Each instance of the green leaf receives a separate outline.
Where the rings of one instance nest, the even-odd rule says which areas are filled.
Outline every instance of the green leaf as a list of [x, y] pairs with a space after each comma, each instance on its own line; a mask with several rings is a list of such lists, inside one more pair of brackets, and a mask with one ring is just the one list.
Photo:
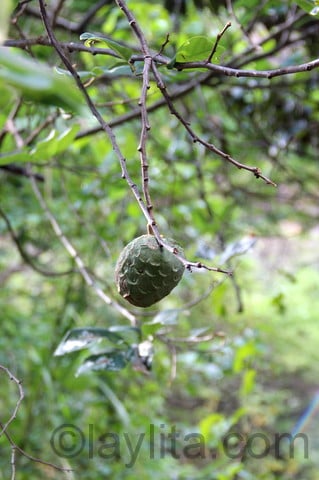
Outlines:
[[[89, 80], [93, 77], [96, 77], [97, 75], [97, 69], [93, 68], [92, 71], [77, 71], [77, 73], [83, 82], [84, 81]], [[60, 75], [65, 75], [71, 77], [72, 77], [72, 74], [67, 70], [57, 67], [55, 67], [55, 71]]]
[[118, 345], [126, 343], [123, 337], [119, 334], [115, 332], [105, 328], [88, 327], [86, 328], [76, 328], [69, 331], [62, 340], [56, 349], [54, 353], [55, 356], [60, 356], [69, 353], [87, 348], [93, 343], [100, 342], [103, 338], [107, 338], [111, 343]]
[[107, 78], [122, 77], [132, 76], [132, 72], [136, 75], [141, 75], [143, 71], [143, 65], [141, 66], [142, 62], [137, 62], [133, 65], [127, 63], [122, 60], [118, 63], [114, 63], [109, 67], [105, 68], [97, 67], [99, 75], [103, 74], [103, 76]]
[[254, 341], [247, 341], [249, 342], [245, 343], [236, 350], [236, 354], [234, 359], [233, 368], [234, 373], [240, 373], [246, 365], [247, 361], [251, 358], [257, 353], [257, 349], [255, 344]]
[[175, 59], [177, 63], [189, 62], [206, 60], [209, 56], [213, 48], [212, 41], [208, 38], [204, 36], [196, 36], [192, 37], [182, 44], [182, 46], [178, 48]]
[[87, 357], [82, 365], [77, 369], [76, 376], [86, 373], [90, 371], [117, 371], [121, 370], [126, 367], [130, 359], [130, 353], [132, 352], [117, 350], [111, 351], [98, 354]]
[[47, 138], [40, 142], [38, 142], [34, 149], [30, 153], [31, 157], [34, 157], [35, 160], [39, 160], [43, 159], [50, 158], [66, 150], [72, 143], [74, 139], [80, 128], [79, 124], [75, 124], [64, 132], [62, 134], [53, 130], [51, 132]]
[[0, 89], [4, 88], [8, 85], [14, 88], [27, 99], [39, 103], [53, 105], [82, 114], [84, 105], [81, 94], [74, 83], [70, 78], [59, 76], [54, 70], [19, 53], [13, 52], [6, 48], [0, 48]]
[[120, 58], [124, 59], [128, 62], [132, 55], [132, 50], [124, 46], [120, 43], [105, 37], [87, 32], [80, 35], [80, 40], [85, 40], [84, 45], [90, 47], [98, 43], [99, 44], [105, 45], [109, 48], [113, 50]]

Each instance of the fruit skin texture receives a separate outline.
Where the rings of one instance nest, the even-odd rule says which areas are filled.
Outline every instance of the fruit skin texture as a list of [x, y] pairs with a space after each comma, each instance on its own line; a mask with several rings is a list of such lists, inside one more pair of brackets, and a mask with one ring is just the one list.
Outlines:
[[[159, 246], [156, 239], [153, 235], [142, 235], [129, 243], [122, 251], [116, 265], [115, 272], [115, 278], [117, 286], [119, 292], [127, 301], [136, 306], [143, 307], [147, 307], [152, 305], [168, 295], [176, 286], [182, 278], [185, 268], [183, 263], [172, 253], [163, 247]], [[173, 239], [162, 239], [177, 251], [179, 255], [184, 256], [184, 252], [180, 246], [176, 244]]]

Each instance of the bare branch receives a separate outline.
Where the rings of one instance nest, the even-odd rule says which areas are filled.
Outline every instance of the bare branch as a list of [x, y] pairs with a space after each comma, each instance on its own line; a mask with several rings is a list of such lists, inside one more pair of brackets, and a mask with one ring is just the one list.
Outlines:
[[207, 63], [210, 63], [213, 57], [216, 52], [218, 45], [222, 37], [226, 31], [227, 29], [231, 27], [231, 22], [228, 22], [224, 27], [218, 34], [216, 38], [216, 40], [212, 50], [207, 60]]
[[[87, 47], [81, 43], [69, 42], [59, 42], [59, 45], [65, 50], [71, 53], [75, 51], [83, 52], [87, 52], [93, 55], [99, 54], [100, 55], [106, 55], [114, 57], [119, 59], [119, 55], [111, 49], [94, 47]], [[12, 47], [24, 49], [27, 47], [39, 45], [53, 48], [52, 47], [52, 42], [46, 37], [41, 36], [36, 38], [29, 38], [14, 40], [6, 40], [3, 45], [7, 47]]]
[[[209, 150], [213, 152], [228, 162], [234, 165], [239, 169], [243, 169], [252, 172], [256, 178], [260, 178], [265, 181], [265, 183], [273, 186], [277, 186], [273, 181], [264, 175], [262, 173], [258, 167], [252, 167], [241, 163], [236, 160], [229, 155], [218, 148], [213, 144], [203, 139], [196, 134], [193, 130], [189, 124], [181, 115], [174, 106], [173, 101], [171, 97], [167, 91], [166, 87], [155, 65], [153, 63], [153, 74], [157, 81], [158, 88], [161, 90], [162, 94], [166, 101], [171, 113], [175, 116], [184, 127], [187, 131], [191, 137], [194, 143], [198, 142], [204, 146]], [[206, 62], [200, 62], [204, 64]]]
[[[172, 98], [176, 99], [184, 96], [188, 94], [200, 84], [206, 82], [213, 75], [209, 72], [204, 74], [199, 78], [191, 80], [184, 85], [177, 88], [172, 91]], [[135, 119], [140, 117], [141, 111], [140, 107], [138, 107], [129, 112], [119, 116], [109, 122], [109, 126], [112, 128], [122, 125]], [[98, 132], [103, 130], [102, 126], [97, 126], [82, 132], [78, 133], [76, 137], [78, 139], [85, 137], [89, 135], [93, 135]], [[150, 113], [158, 109], [166, 106], [166, 100], [163, 98], [153, 103], [147, 107], [147, 112]]]
[[149, 189], [149, 179], [148, 170], [149, 166], [147, 156], [146, 148], [146, 144], [148, 136], [148, 132], [151, 128], [148, 120], [148, 115], [146, 103], [147, 101], [147, 92], [149, 88], [149, 73], [151, 66], [151, 57], [146, 55], [145, 57], [143, 73], [143, 83], [141, 97], [139, 103], [141, 107], [141, 115], [142, 125], [140, 137], [140, 142], [138, 147], [138, 151], [140, 152], [141, 163], [142, 179], [142, 187], [145, 201], [148, 211], [153, 223], [156, 222], [152, 212], [153, 206]]
[[[69, 468], [61, 467], [57, 465], [52, 463], [33, 456], [24, 451], [20, 446], [16, 444], [10, 434], [6, 431], [4, 431], [4, 436], [6, 437], [12, 448], [12, 450], [18, 451], [21, 455], [30, 460], [33, 462], [45, 465], [54, 469], [61, 472], [72, 472], [73, 470]], [[12, 468], [12, 473], [15, 473], [15, 464]], [[10, 456], [12, 461], [13, 457], [15, 460], [15, 454]], [[2, 428], [3, 426], [0, 421], [0, 427]]]
[[145, 217], [148, 221], [148, 223], [152, 223], [152, 219], [142, 198], [136, 184], [132, 180], [127, 169], [126, 161], [117, 142], [112, 129], [109, 124], [105, 122], [86, 90], [77, 72], [69, 60], [65, 55], [64, 52], [56, 38], [50, 25], [47, 15], [44, 0], [39, 0], [42, 19], [52, 44], [66, 67], [73, 77], [77, 85], [93, 115], [97, 120], [109, 138], [120, 163], [122, 171], [122, 178], [125, 178], [132, 191]]
[[[235, 166], [240, 169], [244, 169], [253, 173], [256, 178], [260, 178], [270, 185], [276, 186], [275, 183], [264, 175], [262, 173], [258, 167], [251, 167], [241, 163], [232, 158], [230, 155], [218, 149], [215, 145], [200, 138], [191, 128], [189, 124], [176, 109], [173, 103], [172, 98], [168, 93], [164, 82], [154, 61], [151, 64], [154, 77], [171, 113], [175, 116], [188, 132], [194, 142], [200, 143], [208, 149]], [[124, 0], [116, 0], [119, 7], [125, 14], [130, 25], [140, 42], [142, 50], [145, 56], [151, 55], [144, 35], [132, 13], [128, 8]], [[189, 263], [186, 268], [196, 267], [199, 268], [207, 268], [201, 264]], [[211, 63], [203, 62], [191, 62], [194, 64], [206, 64], [208, 69]], [[153, 225], [151, 224], [155, 235], [161, 245], [162, 244]], [[220, 36], [229, 28], [230, 24], [226, 24], [222, 32], [219, 34]], [[179, 70], [179, 64], [176, 64], [176, 65]], [[219, 268], [214, 271], [221, 271]], [[218, 44], [218, 39], [217, 41], [216, 48]], [[214, 46], [212, 54], [214, 53]], [[208, 267], [209, 270], [212, 267]], [[223, 273], [227, 273], [224, 270]]]
[[[142, 211], [147, 221], [147, 225], [151, 228], [157, 240], [158, 244], [170, 251], [177, 256], [189, 271], [193, 268], [202, 268], [210, 271], [214, 271], [227, 274], [232, 274], [217, 267], [207, 266], [199, 262], [190, 262], [178, 255], [174, 248], [163, 241], [154, 218], [150, 213], [141, 196], [138, 188], [131, 178], [128, 171], [125, 159], [117, 142], [112, 129], [109, 124], [105, 122], [85, 88], [78, 74], [69, 60], [65, 55], [51, 28], [47, 15], [44, 0], [39, 0], [40, 8], [43, 21], [49, 37], [53, 45], [64, 64], [72, 75], [88, 106], [95, 117], [109, 138], [120, 163], [122, 171], [122, 177], [126, 180]], [[31, 179], [34, 189], [43, 208], [47, 213], [47, 215], [57, 235], [76, 262], [86, 282], [93, 287], [99, 296], [104, 297], [104, 301], [109, 304], [113, 304], [112, 300], [104, 294], [102, 290], [97, 287], [85, 268], [83, 263], [73, 246], [63, 234], [56, 220], [47, 207], [35, 182]], [[118, 5], [128, 17], [130, 25], [135, 28], [136, 33], [142, 44], [143, 53], [147, 56], [151, 56], [142, 32], [131, 13], [126, 7], [124, 2], [117, 0]], [[126, 311], [125, 317], [132, 316], [131, 321], [135, 322], [135, 317]]]
[[233, 68], [205, 62], [207, 61], [194, 62], [176, 63], [175, 66], [178, 70], [193, 69], [197, 68], [201, 69], [205, 68], [221, 75], [239, 78], [241, 77], [260, 78], [272, 79], [272, 78], [280, 76], [306, 72], [313, 70], [319, 67], [319, 58], [312, 61], [298, 65], [278, 68], [269, 70], [248, 70]]

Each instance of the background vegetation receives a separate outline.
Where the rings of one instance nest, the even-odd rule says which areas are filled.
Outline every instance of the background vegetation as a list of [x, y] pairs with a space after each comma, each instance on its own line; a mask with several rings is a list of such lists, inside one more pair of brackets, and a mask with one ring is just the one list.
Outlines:
[[[318, 179], [319, 88], [318, 83], [318, 1], [154, 1], [63, 0], [44, 3], [31, 0], [4, 4], [1, 21], [0, 76], [0, 296], [2, 331], [0, 342], [0, 406], [3, 431], [0, 440], [0, 478], [137, 479], [315, 479], [319, 465], [316, 412], [318, 384]], [[187, 260], [233, 272], [233, 276], [200, 268], [191, 268], [171, 295], [149, 309], [132, 308], [118, 295], [114, 282], [114, 267], [120, 251], [131, 239], [144, 233], [152, 220], [159, 233], [174, 238], [185, 250]], [[74, 328], [105, 328], [95, 332], [101, 341], [76, 334], [60, 356], [53, 355], [65, 335]], [[279, 434], [307, 434], [294, 443], [294, 452]], [[88, 356], [102, 354], [112, 363], [84, 362]], [[135, 462], [126, 438], [135, 446], [145, 433]], [[172, 427], [180, 433], [175, 446], [171, 442]], [[150, 192], [154, 209], [142, 197]], [[142, 181], [142, 172], [148, 172], [149, 182]], [[157, 87], [161, 78], [167, 89]], [[308, 415], [300, 418], [309, 403]], [[205, 448], [194, 445], [200, 439]]]

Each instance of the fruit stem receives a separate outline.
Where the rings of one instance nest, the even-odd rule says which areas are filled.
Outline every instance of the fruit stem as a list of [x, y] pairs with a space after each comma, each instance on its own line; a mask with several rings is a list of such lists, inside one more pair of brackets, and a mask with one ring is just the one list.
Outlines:
[[148, 223], [147, 226], [147, 234], [151, 235], [155, 235], [154, 234], [151, 224]]

